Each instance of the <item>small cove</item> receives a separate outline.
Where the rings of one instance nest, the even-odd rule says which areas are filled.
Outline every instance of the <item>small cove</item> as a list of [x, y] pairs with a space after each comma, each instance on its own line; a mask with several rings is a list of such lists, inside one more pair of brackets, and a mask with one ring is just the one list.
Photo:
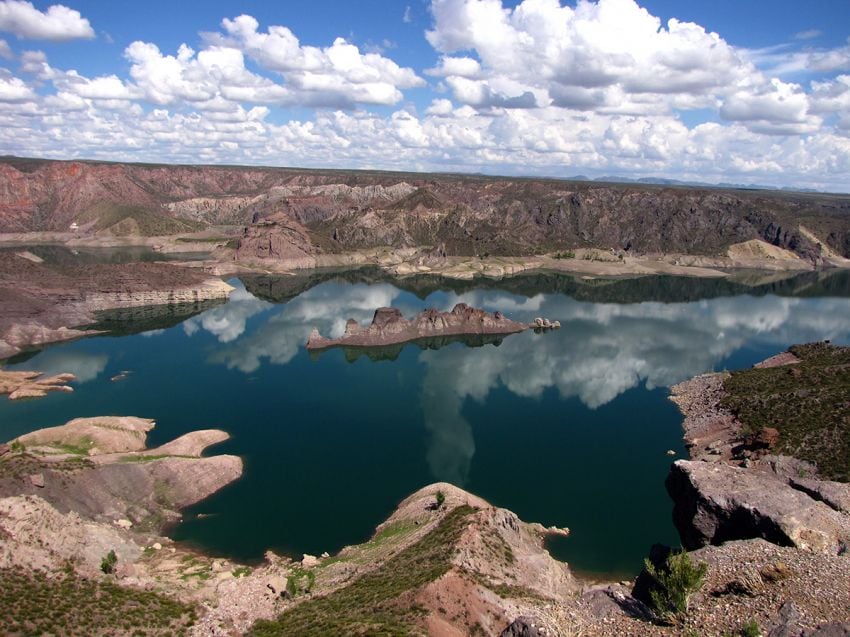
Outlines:
[[[169, 327], [123, 336], [101, 336], [49, 348], [10, 367], [76, 373], [75, 393], [19, 403], [0, 402], [0, 438], [6, 440], [32, 429], [60, 424], [74, 417], [122, 414], [155, 418], [148, 444], [155, 446], [193, 429], [216, 427], [233, 435], [212, 452], [235, 453], [245, 458], [245, 477], [191, 509], [170, 535], [214, 553], [244, 560], [259, 560], [266, 549], [289, 554], [334, 552], [346, 544], [364, 541], [405, 495], [433, 481], [450, 481], [518, 514], [524, 520], [572, 528], [572, 536], [551, 541], [551, 552], [584, 573], [633, 576], [652, 543], [678, 543], [663, 482], [671, 460], [668, 449], [683, 457], [679, 413], [667, 398], [668, 386], [702, 372], [748, 366], [797, 342], [826, 339], [850, 343], [850, 302], [846, 273], [804, 276], [761, 284], [750, 281], [661, 278], [581, 281], [562, 275], [539, 275], [496, 281], [393, 280], [357, 274], [318, 273], [305, 277], [244, 279], [228, 302]], [[546, 334], [521, 333], [490, 344], [453, 342], [434, 350], [412, 345], [370, 356], [338, 349], [313, 357], [302, 347], [312, 326], [326, 335], [339, 335], [347, 318], [368, 321], [376, 307], [392, 304], [408, 316], [425, 307], [448, 309], [460, 301], [526, 321], [538, 315], [562, 321], [562, 330]], [[122, 381], [109, 380], [124, 369], [131, 373]]]

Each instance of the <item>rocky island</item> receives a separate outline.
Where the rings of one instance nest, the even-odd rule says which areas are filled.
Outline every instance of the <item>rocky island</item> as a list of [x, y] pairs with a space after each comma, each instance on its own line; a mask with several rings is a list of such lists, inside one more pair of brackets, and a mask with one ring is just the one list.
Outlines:
[[480, 335], [506, 335], [530, 329], [550, 330], [560, 328], [560, 322], [539, 318], [531, 323], [520, 323], [507, 318], [499, 311], [491, 313], [470, 306], [464, 303], [458, 303], [448, 313], [433, 309], [424, 310], [408, 321], [398, 309], [386, 307], [377, 309], [370, 325], [361, 327], [353, 318], [347, 321], [344, 334], [340, 338], [330, 339], [322, 337], [316, 329], [312, 331], [306, 344], [307, 350], [320, 350], [338, 346], [359, 347], [378, 347], [437, 337]]

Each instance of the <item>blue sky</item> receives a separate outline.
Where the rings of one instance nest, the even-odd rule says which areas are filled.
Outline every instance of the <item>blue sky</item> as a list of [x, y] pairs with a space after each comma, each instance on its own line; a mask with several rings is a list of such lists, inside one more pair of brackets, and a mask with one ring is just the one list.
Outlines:
[[651, 176], [850, 191], [850, 3], [846, 0], [788, 1], [560, 0], [453, 0], [265, 2], [233, 1], [123, 3], [88, 0], [64, 4], [0, 0], [0, 154], [124, 160], [441, 170], [498, 174]]

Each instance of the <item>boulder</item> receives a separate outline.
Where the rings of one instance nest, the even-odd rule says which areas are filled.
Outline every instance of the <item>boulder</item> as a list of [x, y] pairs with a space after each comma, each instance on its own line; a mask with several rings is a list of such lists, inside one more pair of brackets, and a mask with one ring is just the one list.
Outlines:
[[837, 554], [850, 543], [850, 517], [813, 498], [770, 473], [750, 471], [725, 464], [679, 460], [673, 464], [666, 482], [667, 490], [674, 502], [673, 518], [685, 548], [692, 550], [708, 544], [717, 544], [736, 539], [762, 538], [776, 544], [801, 548], [822, 553]]
[[546, 637], [546, 633], [536, 625], [540, 623], [530, 617], [522, 616], [516, 619], [500, 633], [500, 637]]
[[789, 479], [789, 483], [792, 487], [805, 493], [816, 500], [823, 502], [835, 510], [846, 514], [850, 514], [850, 484], [809, 478], [793, 477]]
[[801, 623], [801, 616], [799, 610], [794, 602], [785, 602], [780, 608], [777, 616], [773, 618], [768, 626], [767, 633], [767, 637], [798, 637], [802, 634]]
[[288, 582], [287, 578], [277, 575], [271, 575], [266, 582], [266, 586], [275, 596], [281, 596], [285, 594]]
[[40, 488], [44, 488], [45, 482], [44, 475], [41, 473], [36, 473], [29, 476], [30, 483], [34, 486]]

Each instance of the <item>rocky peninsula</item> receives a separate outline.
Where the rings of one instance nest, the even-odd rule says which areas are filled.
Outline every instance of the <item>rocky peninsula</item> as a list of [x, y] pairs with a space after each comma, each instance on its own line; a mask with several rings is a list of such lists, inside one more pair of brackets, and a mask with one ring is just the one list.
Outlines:
[[0, 251], [0, 361], [25, 349], [93, 334], [92, 326], [107, 313], [116, 311], [133, 312], [136, 320], [161, 313], [185, 317], [225, 301], [233, 288], [219, 278], [194, 269], [163, 263], [128, 263], [68, 266], [49, 264], [32, 254]]
[[322, 337], [316, 329], [312, 331], [306, 344], [307, 350], [320, 350], [339, 346], [369, 348], [380, 347], [436, 337], [494, 335], [506, 335], [530, 329], [548, 330], [560, 328], [560, 322], [539, 318], [531, 323], [522, 323], [511, 320], [498, 311], [491, 313], [470, 306], [464, 303], [458, 303], [450, 311], [444, 312], [434, 309], [425, 309], [409, 320], [404, 318], [399, 309], [387, 307], [379, 308], [375, 311], [371, 324], [367, 326], [361, 326], [353, 318], [347, 321], [344, 334], [340, 338], [332, 339]]

